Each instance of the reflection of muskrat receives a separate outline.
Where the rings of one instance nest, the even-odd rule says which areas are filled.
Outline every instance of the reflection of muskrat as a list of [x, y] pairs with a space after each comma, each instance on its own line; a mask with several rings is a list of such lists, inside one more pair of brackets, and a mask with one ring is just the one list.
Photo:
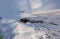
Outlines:
[[[40, 20], [36, 21], [34, 20], [30, 20], [26, 18], [22, 18], [21, 20], [20, 18], [20, 22], [27, 23], [27, 22], [34, 23], [46, 23], [44, 21]], [[52, 23], [48, 23], [53, 25], [57, 25], [59, 24]]]
[[30, 20], [26, 18], [23, 18], [19, 20], [24, 23], [30, 22], [31, 23], [44, 23], [44, 21], [39, 20], [41, 21]]

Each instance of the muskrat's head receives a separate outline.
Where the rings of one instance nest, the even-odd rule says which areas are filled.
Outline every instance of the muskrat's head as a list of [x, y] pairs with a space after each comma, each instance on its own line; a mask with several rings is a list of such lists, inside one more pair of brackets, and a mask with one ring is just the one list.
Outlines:
[[26, 23], [29, 22], [29, 19], [25, 18], [21, 18], [23, 19], [20, 19], [20, 22]]

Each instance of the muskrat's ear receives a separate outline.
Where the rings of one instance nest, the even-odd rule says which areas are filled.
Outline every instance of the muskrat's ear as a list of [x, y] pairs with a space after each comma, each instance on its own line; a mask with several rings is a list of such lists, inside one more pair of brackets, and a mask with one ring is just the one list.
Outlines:
[[20, 18], [20, 22], [26, 23], [30, 21], [26, 18], [22, 18], [21, 20]]

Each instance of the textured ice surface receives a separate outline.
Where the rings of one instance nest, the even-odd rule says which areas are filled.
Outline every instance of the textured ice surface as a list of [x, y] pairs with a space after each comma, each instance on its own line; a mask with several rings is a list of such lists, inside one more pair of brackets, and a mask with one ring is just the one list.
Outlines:
[[[3, 23], [0, 23], [0, 35], [3, 36], [3, 39], [60, 39], [60, 16], [58, 15], [57, 16], [52, 16], [47, 18], [46, 20], [44, 20], [44, 23], [41, 24], [41, 23], [30, 23], [29, 22], [25, 24], [17, 21], [17, 22], [14, 22], [15, 20], [10, 20], [10, 21], [6, 22], [5, 19]], [[40, 19], [44, 19], [44, 18], [41, 18], [45, 16], [40, 17]], [[30, 20], [36, 20], [36, 19], [34, 19], [35, 17], [33, 19]], [[39, 17], [37, 17], [37, 20]], [[47, 16], [46, 16], [47, 17]], [[12, 21], [12, 22], [11, 22]], [[6, 23], [5, 22], [6, 22]], [[56, 25], [55, 24], [56, 24]]]

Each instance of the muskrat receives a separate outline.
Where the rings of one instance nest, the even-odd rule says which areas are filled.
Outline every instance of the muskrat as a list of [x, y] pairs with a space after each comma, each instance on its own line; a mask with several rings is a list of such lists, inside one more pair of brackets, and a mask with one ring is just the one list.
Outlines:
[[25, 18], [21, 18], [23, 19], [20, 19], [20, 22], [26, 23], [29, 22], [29, 19]]

